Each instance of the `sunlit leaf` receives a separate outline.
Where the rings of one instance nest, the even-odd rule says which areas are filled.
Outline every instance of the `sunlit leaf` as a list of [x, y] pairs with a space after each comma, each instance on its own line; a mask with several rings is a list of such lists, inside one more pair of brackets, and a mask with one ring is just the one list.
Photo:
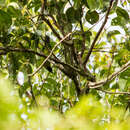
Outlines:
[[118, 16], [123, 17], [127, 22], [129, 19], [129, 15], [126, 10], [120, 7], [117, 7], [116, 11], [117, 15]]
[[120, 34], [121, 33], [117, 30], [113, 30], [115, 31], [111, 31], [107, 33], [107, 39], [110, 41], [111, 40], [113, 36]]
[[88, 5], [90, 8], [91, 9], [95, 9], [99, 7], [97, 0], [87, 0]]

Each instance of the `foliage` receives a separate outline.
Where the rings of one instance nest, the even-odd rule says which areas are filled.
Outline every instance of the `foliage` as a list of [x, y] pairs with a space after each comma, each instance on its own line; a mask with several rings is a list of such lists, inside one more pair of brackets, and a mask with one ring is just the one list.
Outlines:
[[[41, 113], [45, 113], [45, 115], [52, 119], [52, 124], [59, 123], [55, 128], [60, 129], [60, 123], [65, 122], [64, 129], [68, 128], [82, 129], [82, 125], [86, 129], [87, 127], [93, 129], [101, 129], [114, 127], [118, 129], [123, 129], [126, 122], [126, 130], [128, 125], [126, 119], [125, 121], [122, 114], [120, 119], [116, 120], [114, 114], [109, 126], [109, 111], [114, 111], [113, 113], [117, 113], [110, 107], [119, 107], [123, 112], [126, 107], [126, 113], [130, 108], [130, 64], [129, 19], [128, 8], [129, 4], [128, 0], [123, 1], [119, 0], [54, 0], [1, 0], [0, 3], [0, 77], [11, 80], [13, 87], [18, 93], [17, 97], [19, 97], [17, 103], [23, 104], [25, 110], [27, 111], [36, 107], [42, 112], [37, 115], [36, 116], [37, 110], [33, 112], [34, 116], [29, 118], [25, 125], [31, 119], [43, 118], [40, 120], [46, 124], [44, 121], [44, 117], [41, 117]], [[4, 121], [9, 120], [9, 124], [13, 126], [12, 120], [8, 119], [10, 115], [5, 108], [9, 107], [12, 112], [15, 108], [11, 105], [11, 101], [5, 102], [2, 96], [2, 107], [0, 112], [5, 113], [0, 119]], [[46, 107], [53, 111], [58, 111], [67, 117], [65, 119], [54, 112], [54, 119], [49, 111], [41, 111], [41, 107]], [[105, 106], [105, 102], [108, 102], [105, 109], [99, 102], [102, 101]], [[89, 94], [95, 97], [96, 101], [92, 98], [85, 98]], [[89, 108], [89, 103], [85, 104], [88, 100], [93, 100]], [[20, 110], [16, 110], [15, 114], [20, 116]], [[17, 117], [13, 120], [20, 121], [19, 117]], [[35, 122], [36, 126], [31, 125], [30, 127], [39, 127]], [[58, 115], [58, 121], [54, 122]], [[16, 109], [18, 109], [18, 105], [15, 105]], [[106, 122], [102, 121], [105, 117]], [[81, 124], [75, 123], [76, 122], [81, 122]], [[82, 100], [82, 96], [86, 96]], [[89, 113], [93, 110], [93, 114]], [[16, 130], [20, 126], [16, 126]], [[1, 89], [1, 92], [6, 90]], [[93, 121], [96, 124], [93, 126]], [[75, 122], [71, 122], [72, 119]], [[119, 122], [124, 122], [119, 124]]]
[[[96, 129], [100, 130], [109, 129], [113, 130], [117, 129], [122, 130], [129, 130], [130, 128], [129, 124], [130, 118], [126, 117], [123, 120], [124, 116], [124, 111], [122, 108], [114, 107], [112, 109], [108, 107], [105, 103], [101, 103], [95, 98], [91, 96], [92, 95], [82, 97], [82, 99], [78, 102], [74, 108], [68, 111], [63, 115], [60, 113], [52, 111], [50, 111], [44, 107], [44, 110], [43, 108], [35, 109], [26, 109], [25, 106], [21, 105], [19, 101], [18, 100], [18, 96], [15, 90], [12, 96], [12, 91], [10, 83], [6, 80], [1, 79], [0, 82], [0, 99], [1, 97], [0, 104], [0, 114], [1, 112], [0, 121], [0, 129], [6, 130], [17, 129], [27, 128], [30, 129], [39, 129], [37, 128], [44, 129], [67, 130], [68, 129], [80, 129], [84, 130], [89, 129], [91, 130]], [[42, 104], [45, 105], [45, 103]]]

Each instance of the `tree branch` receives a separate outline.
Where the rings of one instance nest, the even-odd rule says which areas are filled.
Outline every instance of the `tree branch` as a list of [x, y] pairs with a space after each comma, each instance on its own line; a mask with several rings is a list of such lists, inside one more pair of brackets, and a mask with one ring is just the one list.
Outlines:
[[41, 13], [43, 16], [44, 12], [44, 11], [47, 5], [45, 4], [47, 4], [47, 0], [41, 0], [42, 5], [41, 6]]
[[18, 48], [6, 47], [0, 47], [0, 51], [1, 50], [5, 52], [0, 52], [1, 55], [4, 55], [10, 52], [26, 52], [24, 53], [28, 52], [26, 53], [32, 53], [45, 58], [48, 57], [42, 53], [37, 52], [31, 49], [22, 48]]
[[50, 27], [52, 31], [59, 40], [61, 40], [62, 39], [58, 33], [57, 32], [52, 25], [49, 20], [44, 17], [44, 18], [41, 19], [44, 20], [46, 24]]
[[[40, 15], [42, 20], [48, 25], [56, 37], [60, 40], [62, 40], [62, 37], [60, 35], [53, 26], [49, 20], [50, 19], [45, 18], [46, 14], [45, 16], [44, 11], [47, 5], [47, 0], [43, 0], [45, 1], [42, 1], [41, 11], [41, 15]], [[56, 27], [63, 33], [62, 29], [61, 31], [56, 21], [53, 16], [54, 15], [47, 15], [51, 17]], [[64, 41], [63, 40], [64, 43], [70, 46], [70, 43], [68, 43]]]
[[[65, 37], [61, 38], [61, 37], [52, 25], [49, 20], [44, 17], [43, 18], [42, 20], [44, 20], [46, 24], [50, 27], [55, 36], [60, 40], [61, 40]], [[68, 42], [64, 40], [62, 42], [67, 45], [70, 46], [73, 44]]]
[[[2, 50], [2, 52], [0, 52], [0, 55], [5, 55], [10, 52], [21, 52], [28, 53], [32, 53], [38, 56], [45, 58], [47, 58], [47, 56], [45, 54], [34, 51], [34, 50], [22, 48], [18, 48], [6, 47], [7, 48], [3, 47], [0, 47], [0, 50]], [[63, 66], [62, 68], [60, 65], [68, 67], [69, 68], [79, 73], [80, 73], [80, 70], [69, 64], [62, 62], [59, 60], [53, 58], [49, 58], [48, 61], [53, 64], [58, 68], [61, 70], [63, 70]], [[58, 63], [56, 64], [61, 64], [59, 65], [55, 65], [53, 62]]]
[[[116, 77], [121, 73], [128, 69], [130, 66], [130, 61], [124, 65], [121, 69], [109, 76], [107, 80], [106, 79], [102, 81], [95, 83], [90, 83], [88, 84], [89, 88], [93, 88], [92, 89], [103, 87], [102, 86]], [[107, 81], [107, 82], [106, 83], [106, 81]]]
[[117, 51], [113, 52], [114, 51], [110, 51], [100, 50], [95, 50], [91, 52], [97, 52], [101, 53], [99, 52], [105, 53], [109, 53], [114, 54], [112, 53], [117, 53]]
[[42, 63], [36, 70], [36, 71], [31, 74], [27, 75], [30, 76], [34, 76], [44, 65], [48, 59], [52, 56], [53, 52], [59, 44], [63, 42], [66, 38], [70, 36], [72, 33], [70, 33], [67, 35], [54, 46], [50, 53], [47, 57]]
[[[53, 64], [59, 69], [66, 75], [69, 77], [71, 76], [69, 76], [69, 72], [67, 73], [65, 69], [65, 68], [69, 68], [70, 70], [79, 74], [85, 77], [91, 77], [93, 80], [93, 76], [89, 74], [81, 72], [83, 71], [69, 64], [63, 62], [57, 59], [51, 57], [50, 56], [48, 60], [47, 58], [48, 62], [49, 62]], [[2, 51], [2, 53], [0, 52], [1, 55], [5, 55], [10, 52], [19, 52], [17, 53], [22, 52], [27, 53], [31, 53], [44, 58], [45, 58], [49, 57], [45, 55], [45, 54], [37, 52], [31, 49], [22, 48], [18, 48], [6, 47], [0, 47], [0, 51]], [[52, 53], [53, 55], [53, 50]]]
[[64, 34], [62, 29], [61, 31], [60, 28], [60, 27], [55, 18], [52, 14], [46, 14], [48, 15], [44, 15], [50, 17], [52, 20], [54, 24], [62, 33], [63, 34]]
[[110, 94], [121, 94], [119, 95], [124, 94], [130, 95], [130, 92], [115, 92], [104, 90], [97, 88], [98, 91], [100, 91]]
[[91, 54], [96, 42], [100, 35], [107, 21], [108, 17], [109, 14], [114, 0], [111, 0], [110, 3], [110, 4], [107, 11], [104, 22], [103, 23], [101, 27], [96, 35], [95, 39], [93, 41], [91, 46], [85, 59], [84, 63], [85, 67], [87, 63]]
[[82, 36], [83, 40], [82, 43], [81, 56], [82, 57], [84, 53], [85, 49], [85, 42], [86, 40], [83, 27], [82, 20], [81, 18], [80, 21], [80, 27], [82, 32]]

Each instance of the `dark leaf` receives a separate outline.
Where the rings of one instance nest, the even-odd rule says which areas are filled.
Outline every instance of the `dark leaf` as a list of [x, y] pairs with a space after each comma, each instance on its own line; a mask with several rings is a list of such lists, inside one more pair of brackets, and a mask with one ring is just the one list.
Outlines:
[[7, 10], [8, 13], [13, 17], [18, 17], [22, 15], [20, 11], [21, 10], [16, 9], [12, 6], [9, 6]]
[[95, 23], [99, 20], [99, 16], [97, 12], [95, 11], [91, 11], [89, 10], [86, 14], [85, 19], [86, 17], [87, 22], [91, 23], [89, 24], [94, 24]]
[[3, 28], [9, 28], [12, 23], [12, 19], [10, 15], [11, 14], [9, 14], [6, 12], [2, 10], [0, 10], [0, 29]]
[[71, 7], [66, 11], [66, 15], [69, 22], [74, 23], [76, 22], [75, 15], [76, 17], [76, 12], [74, 8], [72, 7]]

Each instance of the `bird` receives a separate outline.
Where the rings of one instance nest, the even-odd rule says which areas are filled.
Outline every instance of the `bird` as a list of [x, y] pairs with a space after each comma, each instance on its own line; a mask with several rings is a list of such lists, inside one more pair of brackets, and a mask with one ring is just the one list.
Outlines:
[[[45, 45], [43, 49], [44, 54], [49, 55], [49, 51], [51, 48], [50, 42], [50, 38], [47, 34], [45, 37], [44, 43], [45, 41]], [[49, 72], [53, 73], [51, 65], [49, 61], [46, 61], [44, 65], [44, 66]]]

